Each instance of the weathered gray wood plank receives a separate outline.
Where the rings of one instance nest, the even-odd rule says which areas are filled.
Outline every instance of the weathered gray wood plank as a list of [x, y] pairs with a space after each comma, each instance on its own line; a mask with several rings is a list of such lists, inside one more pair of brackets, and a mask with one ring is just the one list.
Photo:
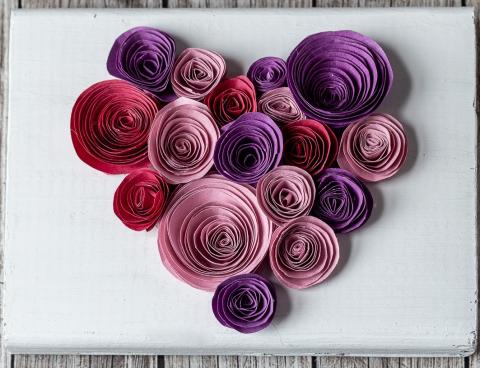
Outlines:
[[215, 0], [167, 0], [168, 7], [173, 8], [191, 7], [192, 8], [234, 8], [239, 7], [239, 8], [262, 7], [311, 7], [314, 0], [238, 0], [227, 0], [223, 1]]

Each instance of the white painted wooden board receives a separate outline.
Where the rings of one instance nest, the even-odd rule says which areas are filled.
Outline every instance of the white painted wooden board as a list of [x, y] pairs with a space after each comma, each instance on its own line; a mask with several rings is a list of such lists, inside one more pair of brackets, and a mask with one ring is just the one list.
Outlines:
[[[476, 342], [476, 124], [474, 108], [475, 77], [473, 9], [444, 9], [166, 10], [94, 10], [72, 11], [23, 11], [13, 12], [10, 61], [10, 115], [8, 131], [4, 317], [4, 342], [9, 352], [77, 352], [188, 354], [236, 354], [240, 353], [390, 355], [465, 355], [473, 352]], [[272, 327], [254, 335], [242, 335], [218, 325], [210, 310], [211, 294], [193, 289], [174, 279], [162, 266], [156, 248], [156, 233], [135, 233], [122, 226], [112, 213], [112, 196], [122, 176], [107, 176], [86, 166], [75, 155], [69, 135], [69, 111], [78, 94], [92, 83], [109, 77], [104, 64], [111, 44], [120, 32], [137, 25], [156, 26], [174, 35], [181, 47], [196, 46], [217, 50], [227, 58], [232, 74], [245, 71], [252, 61], [264, 55], [285, 56], [305, 35], [324, 30], [351, 29], [368, 34], [384, 46], [392, 62], [396, 78], [392, 93], [380, 110], [395, 114], [407, 127], [411, 149], [406, 169], [393, 180], [370, 186], [377, 203], [372, 220], [361, 230], [341, 239], [342, 269], [326, 283], [302, 292], [280, 289], [279, 311]]]

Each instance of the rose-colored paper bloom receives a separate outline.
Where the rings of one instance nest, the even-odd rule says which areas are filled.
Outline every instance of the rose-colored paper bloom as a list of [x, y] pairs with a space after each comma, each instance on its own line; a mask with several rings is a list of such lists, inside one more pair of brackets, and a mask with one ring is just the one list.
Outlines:
[[305, 170], [292, 166], [279, 166], [268, 173], [259, 180], [256, 187], [256, 192], [258, 201], [261, 207], [270, 219], [277, 225], [281, 225], [294, 219], [301, 216], [308, 215], [313, 205], [315, 193], [315, 186], [312, 178]]
[[172, 37], [166, 33], [154, 28], [146, 27], [135, 27], [121, 34], [115, 41], [110, 51], [107, 61], [107, 70], [113, 76], [127, 81], [142, 89], [151, 92], [163, 101], [167, 102], [176, 98], [170, 83], [170, 75], [172, 71], [175, 54], [175, 43]]
[[166, 205], [169, 194], [169, 187], [164, 178], [154, 171], [149, 169], [139, 169], [132, 172], [125, 177], [118, 187], [114, 195], [113, 208], [116, 215], [126, 226], [133, 230], [139, 231], [144, 230], [151, 230], [158, 221]]
[[316, 188], [316, 196], [313, 208], [313, 215], [324, 221], [333, 228], [334, 232], [345, 233], [355, 230], [364, 224], [370, 217], [373, 205], [373, 199], [368, 189], [362, 182], [349, 172], [342, 169], [330, 168], [323, 171], [315, 178]]
[[278, 57], [265, 57], [255, 61], [250, 67], [247, 73], [248, 78], [251, 80], [256, 90], [260, 94], [273, 89], [285, 86], [286, 84], [286, 64], [284, 60]]
[[81, 93], [74, 104], [71, 115], [71, 136], [74, 148], [80, 159], [93, 168], [111, 174], [127, 173], [134, 170], [148, 165], [147, 146], [148, 135], [152, 121], [158, 109], [156, 101], [150, 96], [129, 83], [118, 80], [106, 80], [94, 84]]
[[186, 48], [177, 58], [174, 67], [171, 79], [173, 89], [176, 95], [198, 100], [202, 99], [216, 87], [226, 73], [226, 63], [222, 56], [215, 52], [198, 48]]
[[148, 154], [151, 163], [166, 179], [170, 183], [174, 184], [185, 183], [205, 176], [212, 167], [214, 148], [219, 136], [219, 130], [206, 105], [193, 100], [181, 97], [162, 108], [157, 114], [151, 128], [148, 143]]
[[283, 139], [282, 134], [278, 126], [267, 116], [261, 113], [246, 113], [236, 120], [222, 128], [222, 132], [215, 148], [214, 158], [215, 166], [219, 173], [231, 180], [242, 183], [254, 184], [265, 174], [277, 166], [281, 160]]
[[335, 31], [333, 32], [322, 32], [308, 36], [295, 47], [287, 61], [287, 82], [295, 99], [307, 117], [324, 122], [334, 128], [341, 128], [371, 113], [378, 107], [390, 90], [393, 79], [393, 72], [387, 56], [380, 46], [372, 39], [359, 33], [351, 31]]
[[324, 222], [314, 217], [308, 216], [304, 216], [296, 219], [276, 229], [272, 236], [269, 254], [271, 267], [275, 275], [281, 283], [288, 287], [298, 289], [303, 289], [320, 283], [330, 276], [337, 264], [339, 259], [339, 247], [337, 239], [334, 232], [331, 227]]
[[305, 170], [313, 176], [317, 174], [323, 169], [328, 167], [335, 161], [338, 150], [338, 144], [336, 136], [328, 126], [314, 120], [307, 119], [294, 122], [288, 124], [283, 127], [282, 131], [284, 139], [284, 149], [285, 163], [291, 165], [299, 167]]
[[276, 293], [273, 284], [266, 279], [256, 274], [242, 274], [228, 279], [221, 283], [216, 290], [212, 300], [212, 309], [215, 316], [220, 323], [225, 326], [236, 330], [242, 333], [253, 333], [265, 328], [272, 322], [276, 309]]
[[241, 75], [221, 82], [205, 97], [205, 102], [208, 106], [218, 125], [221, 126], [233, 121], [245, 113], [250, 112], [255, 112], [257, 109], [255, 89], [250, 80], [245, 76]]
[[348, 126], [342, 135], [338, 157], [338, 163], [341, 168], [348, 170], [363, 180], [373, 182], [384, 180], [396, 174], [400, 169], [405, 161], [407, 154], [407, 139], [403, 128], [400, 122], [393, 117], [387, 114], [373, 114]]
[[294, 99], [288, 87], [281, 87], [279, 88], [273, 89], [263, 94], [258, 103], [258, 111], [267, 115], [281, 127], [288, 123], [300, 120], [304, 120], [305, 116]]
[[179, 279], [196, 288], [211, 291], [224, 280], [235, 275], [252, 272], [258, 267], [268, 251], [272, 224], [260, 208], [257, 201], [253, 188], [227, 180], [218, 175], [212, 175], [180, 186], [173, 195], [166, 210], [159, 223], [158, 245], [161, 258], [166, 268]]

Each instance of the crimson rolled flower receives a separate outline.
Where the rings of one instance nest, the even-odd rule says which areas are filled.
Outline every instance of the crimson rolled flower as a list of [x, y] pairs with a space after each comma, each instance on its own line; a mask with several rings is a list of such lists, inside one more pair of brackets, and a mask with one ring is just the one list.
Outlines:
[[323, 171], [315, 178], [316, 186], [316, 196], [312, 213], [317, 217], [332, 227], [335, 232], [342, 233], [350, 232], [360, 227], [367, 221], [371, 214], [373, 206], [373, 199], [367, 187], [357, 178], [349, 172], [345, 170], [336, 168], [330, 168]]
[[197, 100], [201, 100], [217, 86], [224, 76], [226, 72], [226, 63], [223, 57], [219, 54], [215, 52], [198, 48], [187, 48], [178, 55], [174, 67], [171, 79], [173, 89], [177, 96], [181, 96]]
[[271, 282], [259, 275], [253, 274], [243, 274], [237, 276], [231, 277], [220, 284], [215, 291], [212, 301], [212, 309], [215, 316], [220, 323], [226, 327], [234, 329], [242, 333], [253, 333], [268, 327], [274, 317], [277, 305], [275, 288]]
[[277, 225], [281, 225], [294, 219], [301, 216], [308, 215], [313, 205], [315, 193], [315, 187], [313, 179], [305, 170], [292, 166], [282, 165], [274, 169], [262, 177], [256, 185], [256, 193], [259, 204], [268, 217]]
[[158, 108], [156, 100], [136, 87], [124, 81], [118, 80], [107, 80], [96, 83], [83, 91], [76, 101], [72, 109], [70, 126], [72, 142], [76, 152], [80, 159], [93, 168], [111, 174], [127, 173], [134, 170], [148, 165], [148, 159], [147, 144], [150, 127]]
[[163, 101], [168, 102], [176, 98], [171, 86], [170, 79], [175, 57], [175, 41], [170, 35], [157, 29], [149, 27], [135, 27], [121, 34], [115, 41], [110, 51], [107, 61], [107, 68], [109, 73], [113, 76], [127, 81], [144, 90], [151, 92]]
[[265, 57], [255, 61], [249, 68], [247, 75], [255, 87], [256, 91], [260, 94], [276, 88], [282, 87], [286, 85], [286, 64], [284, 60], [278, 57]]
[[116, 215], [128, 228], [138, 231], [145, 230], [151, 230], [157, 222], [165, 209], [170, 190], [169, 186], [163, 177], [156, 172], [150, 169], [139, 169], [132, 172], [125, 177], [118, 187], [114, 195], [113, 208]]
[[287, 82], [295, 99], [307, 117], [324, 122], [333, 128], [340, 128], [370, 114], [378, 107], [390, 90], [393, 80], [393, 72], [387, 56], [380, 46], [372, 39], [362, 34], [352, 31], [346, 31], [321, 32], [308, 36], [297, 45], [291, 53], [287, 61]]
[[318, 174], [322, 170], [329, 167], [335, 161], [338, 151], [338, 144], [336, 136], [328, 126], [318, 121], [308, 119], [290, 123], [284, 126], [282, 130], [284, 138], [284, 155], [286, 164], [296, 166], [302, 168], [313, 176]]
[[361, 179], [365, 181], [375, 182], [383, 180], [393, 176], [400, 170], [405, 161], [407, 153], [407, 140], [403, 126], [399, 121], [390, 115], [386, 114], [372, 114], [348, 126], [342, 134], [338, 159], [339, 166], [353, 173]]
[[233, 121], [245, 113], [250, 112], [255, 112], [257, 109], [256, 96], [255, 89], [251, 81], [245, 76], [241, 75], [233, 78], [224, 80], [213, 89], [205, 98], [205, 102], [220, 127]]
[[232, 276], [255, 271], [267, 254], [271, 235], [272, 224], [259, 206], [253, 188], [227, 180], [219, 175], [211, 175], [180, 186], [173, 194], [158, 227], [158, 247], [163, 264], [177, 278], [195, 288], [212, 291], [222, 282]]
[[269, 253], [270, 263], [272, 270], [281, 283], [290, 288], [301, 289], [307, 288], [320, 283], [327, 279], [332, 273], [338, 263], [339, 257], [339, 245], [335, 234], [332, 228], [324, 222], [312, 216], [304, 216], [295, 219], [288, 223], [276, 229], [272, 236]]
[[281, 127], [288, 123], [300, 120], [304, 120], [305, 116], [296, 102], [291, 92], [288, 87], [282, 87], [273, 89], [263, 94], [258, 103], [258, 111], [267, 115]]
[[267, 116], [261, 113], [246, 113], [233, 122], [223, 127], [221, 135], [215, 147], [214, 157], [215, 167], [219, 173], [231, 180], [242, 183], [254, 184], [265, 174], [277, 166], [280, 162], [283, 148], [282, 134], [280, 128]]

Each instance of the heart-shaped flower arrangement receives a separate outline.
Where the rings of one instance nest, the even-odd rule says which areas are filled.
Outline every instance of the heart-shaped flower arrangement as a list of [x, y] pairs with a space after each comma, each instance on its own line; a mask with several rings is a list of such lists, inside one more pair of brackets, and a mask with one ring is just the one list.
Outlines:
[[374, 201], [363, 181], [374, 182], [389, 178], [398, 172], [405, 160], [407, 151], [406, 135], [401, 123], [390, 115], [374, 113], [392, 87], [393, 73], [387, 56], [378, 44], [367, 36], [351, 31], [321, 32], [307, 37], [294, 48], [286, 62], [278, 57], [266, 57], [253, 62], [247, 74], [225, 79], [227, 67], [224, 58], [217, 52], [189, 47], [176, 56], [175, 40], [166, 33], [150, 27], [136, 27], [120, 35], [114, 43], [107, 60], [108, 72], [119, 79], [102, 81], [89, 87], [78, 98], [71, 113], [71, 138], [79, 158], [95, 169], [111, 174], [128, 174], [116, 190], [113, 202], [114, 213], [129, 229], [150, 230], [158, 224], [158, 248], [163, 265], [177, 278], [196, 288], [215, 292], [212, 301], [213, 313], [221, 324], [245, 333], [261, 330], [272, 321], [278, 303], [273, 283], [256, 273], [267, 257], [273, 273], [281, 284], [291, 288], [302, 289], [321, 283], [331, 275], [338, 262], [341, 248], [335, 234], [350, 232], [362, 226], [370, 216]]

